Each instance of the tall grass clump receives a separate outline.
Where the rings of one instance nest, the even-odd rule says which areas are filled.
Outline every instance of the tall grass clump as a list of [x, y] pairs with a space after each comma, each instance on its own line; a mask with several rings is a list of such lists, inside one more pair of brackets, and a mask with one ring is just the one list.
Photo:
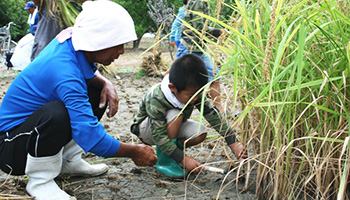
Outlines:
[[[217, 62], [221, 64], [220, 76], [234, 89], [228, 96], [234, 103], [230, 107], [234, 108], [236, 102], [241, 102], [243, 113], [234, 123], [239, 125], [241, 141], [245, 142], [253, 153], [244, 163], [254, 162], [257, 166], [256, 192], [258, 199], [349, 199], [347, 186], [349, 173], [349, 115], [350, 107], [349, 96], [350, 22], [349, 4], [347, 0], [321, 0], [317, 1], [307, 0], [298, 1], [292, 0], [235, 0], [227, 1], [216, 8], [224, 7], [232, 9], [232, 16], [227, 20], [195, 13], [210, 20], [212, 24], [225, 29], [227, 33], [216, 42], [204, 37], [210, 47], [206, 52]], [[218, 55], [224, 58], [218, 60]]]

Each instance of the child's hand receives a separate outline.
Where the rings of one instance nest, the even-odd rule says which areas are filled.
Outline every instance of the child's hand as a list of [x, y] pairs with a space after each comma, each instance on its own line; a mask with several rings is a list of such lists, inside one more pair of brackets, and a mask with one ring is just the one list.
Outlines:
[[229, 146], [231, 150], [234, 154], [236, 158], [240, 160], [241, 159], [246, 159], [248, 157], [248, 153], [246, 148], [239, 142], [236, 142], [230, 145]]
[[183, 164], [185, 168], [189, 171], [191, 171], [195, 173], [200, 173], [198, 172], [202, 169], [199, 167], [201, 164], [193, 158], [189, 156], [185, 156], [183, 160], [181, 162], [182, 166]]

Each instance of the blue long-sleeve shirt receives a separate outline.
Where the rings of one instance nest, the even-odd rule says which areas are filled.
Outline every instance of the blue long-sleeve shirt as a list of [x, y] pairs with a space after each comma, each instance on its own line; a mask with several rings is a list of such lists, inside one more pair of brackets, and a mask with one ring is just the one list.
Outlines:
[[170, 39], [170, 41], [180, 41], [181, 39], [181, 31], [182, 21], [184, 17], [186, 7], [184, 6], [182, 7], [180, 7], [177, 15], [172, 25]]
[[83, 150], [87, 152], [91, 152], [99, 156], [109, 157], [115, 154], [119, 150], [120, 142], [107, 133], [104, 128], [98, 121], [97, 117], [93, 113], [87, 91], [89, 80], [95, 76], [94, 72], [97, 69], [95, 65], [88, 62], [84, 52], [74, 50], [71, 40], [70, 38], [61, 44], [55, 38], [14, 80], [10, 86], [0, 106], [0, 132], [5, 132], [24, 122], [33, 112], [45, 104], [52, 101], [62, 101], [67, 109], [69, 114], [72, 131], [72, 137]]

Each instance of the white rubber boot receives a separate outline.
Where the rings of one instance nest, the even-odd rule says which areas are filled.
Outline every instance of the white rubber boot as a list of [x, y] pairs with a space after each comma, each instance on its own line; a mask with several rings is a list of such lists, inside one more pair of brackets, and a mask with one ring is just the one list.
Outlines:
[[103, 174], [108, 171], [109, 167], [105, 164], [100, 164], [92, 165], [88, 163], [81, 158], [83, 151], [81, 147], [73, 140], [72, 139], [69, 143], [64, 146], [63, 155], [63, 162], [61, 174], [66, 174], [72, 176], [97, 176]]
[[35, 200], [76, 200], [76, 198], [69, 195], [58, 187], [54, 180], [54, 178], [58, 176], [61, 170], [62, 162], [62, 149], [59, 153], [53, 156], [41, 157], [33, 157], [28, 153], [25, 173], [29, 176], [29, 180], [26, 187], [27, 192], [32, 196], [35, 196]]

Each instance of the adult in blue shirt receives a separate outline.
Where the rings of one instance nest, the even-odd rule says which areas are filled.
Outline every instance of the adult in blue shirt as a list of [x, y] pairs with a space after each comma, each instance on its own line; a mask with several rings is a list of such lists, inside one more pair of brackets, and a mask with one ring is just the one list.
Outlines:
[[[171, 29], [170, 42], [170, 46], [175, 47], [175, 46], [178, 47], [180, 43], [181, 37], [181, 31], [182, 21], [184, 17], [186, 7], [187, 3], [187, 0], [183, 0], [183, 6], [179, 8], [178, 14], [177, 15], [172, 25]], [[177, 58], [179, 57], [177, 54]]]
[[106, 164], [91, 165], [81, 159], [82, 149], [86, 152], [91, 152], [99, 156], [108, 157], [130, 157], [136, 165], [145, 166], [153, 166], [157, 159], [152, 148], [145, 145], [137, 145], [122, 143], [107, 133], [99, 121], [105, 111], [108, 103], [108, 117], [114, 116], [117, 112], [119, 99], [112, 83], [98, 73], [95, 63], [109, 65], [124, 52], [124, 44], [137, 39], [132, 19], [126, 10], [116, 3], [109, 1], [87, 1], [82, 5], [83, 9], [78, 16], [74, 26], [64, 30], [18, 75], [10, 86], [0, 106], [0, 167], [2, 171], [16, 175], [28, 175], [29, 179], [26, 189], [29, 194], [39, 200], [61, 199], [75, 199], [57, 186], [53, 179], [60, 174], [65, 174], [89, 176], [99, 175], [109, 170]]
[[[169, 46], [174, 47], [176, 46], [178, 48], [181, 42], [180, 43], [181, 38], [181, 34], [182, 20], [183, 20], [186, 9], [187, 4], [187, 0], [183, 0], [183, 6], [179, 8], [178, 13], [175, 19], [172, 24], [171, 31]], [[167, 71], [163, 72], [162, 73], [163, 76], [165, 76], [169, 73], [170, 67]], [[175, 57], [179, 58], [180, 56], [178, 50], [177, 52], [177, 56]]]
[[28, 10], [29, 14], [27, 22], [30, 26], [30, 28], [29, 32], [34, 35], [35, 35], [36, 29], [37, 29], [37, 25], [39, 20], [39, 16], [35, 5], [34, 2], [30, 1], [26, 3], [25, 10]]

